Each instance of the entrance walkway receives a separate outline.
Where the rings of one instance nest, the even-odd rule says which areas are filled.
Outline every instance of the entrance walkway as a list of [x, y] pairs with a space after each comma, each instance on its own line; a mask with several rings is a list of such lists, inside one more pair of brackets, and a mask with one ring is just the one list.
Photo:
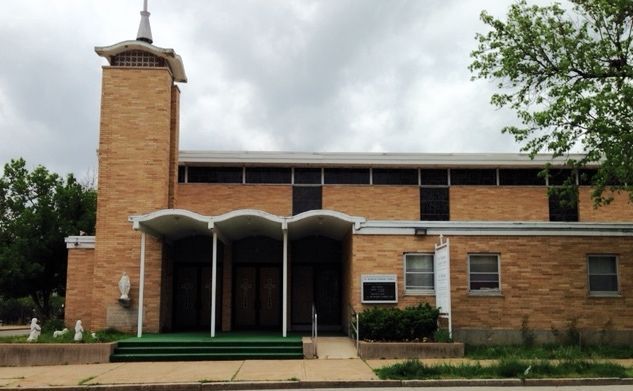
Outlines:
[[318, 359], [347, 359], [358, 358], [354, 342], [348, 337], [339, 336], [341, 337], [318, 337]]

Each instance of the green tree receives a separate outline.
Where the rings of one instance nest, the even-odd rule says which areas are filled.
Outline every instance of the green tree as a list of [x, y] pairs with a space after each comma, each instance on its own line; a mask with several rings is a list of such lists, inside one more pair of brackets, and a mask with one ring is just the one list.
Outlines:
[[88, 186], [79, 183], [71, 173], [64, 179], [40, 166], [29, 171], [23, 158], [6, 163], [0, 184], [0, 296], [9, 297], [17, 297], [30, 296], [34, 302], [39, 315], [47, 319], [51, 314], [50, 299], [53, 293], [64, 294], [66, 278], [67, 254], [64, 237], [77, 234], [81, 231], [93, 234], [95, 225], [96, 191]]
[[[469, 68], [473, 74], [473, 79], [490, 79], [498, 82], [498, 92], [492, 96], [491, 103], [498, 107], [508, 107], [515, 111], [522, 125], [505, 127], [502, 131], [513, 135], [531, 155], [546, 151], [566, 158], [567, 164], [575, 170], [590, 163], [598, 162], [600, 167], [592, 179], [594, 201], [598, 204], [610, 201], [609, 191], [616, 185], [618, 190], [625, 189], [633, 201], [633, 0], [570, 0], [571, 8], [566, 10], [559, 4], [544, 6], [530, 5], [524, 0], [511, 5], [505, 21], [493, 17], [484, 10], [481, 15], [482, 21], [491, 28], [489, 32], [475, 35], [479, 45], [471, 54], [473, 60]], [[569, 152], [579, 149], [587, 153], [584, 158], [576, 160], [569, 158]]]

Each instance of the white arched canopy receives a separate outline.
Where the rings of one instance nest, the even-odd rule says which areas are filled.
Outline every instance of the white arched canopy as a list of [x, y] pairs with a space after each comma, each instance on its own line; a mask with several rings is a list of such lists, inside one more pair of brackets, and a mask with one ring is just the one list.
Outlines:
[[274, 239], [281, 240], [283, 236], [283, 231], [286, 226], [285, 219], [281, 217], [260, 210], [250, 209], [240, 209], [217, 216], [209, 217], [209, 226], [213, 229], [219, 230], [223, 236], [231, 240], [238, 240], [250, 236], [266, 236]]
[[169, 240], [177, 240], [187, 236], [202, 235], [210, 235], [209, 218], [194, 212], [182, 209], [163, 209], [143, 215], [133, 216], [129, 218], [133, 225], [133, 229], [159, 237], [163, 237]]
[[283, 231], [288, 231], [289, 239], [297, 239], [312, 235], [319, 235], [338, 240], [342, 239], [352, 228], [359, 229], [361, 223], [366, 222], [365, 218], [348, 215], [340, 212], [329, 210], [313, 210], [289, 217], [278, 216], [257, 209], [241, 209], [214, 216], [207, 216], [183, 209], [164, 209], [142, 215], [132, 216], [128, 219], [133, 223], [133, 229], [170, 240], [177, 240], [187, 236], [200, 235], [211, 235], [214, 230], [218, 231], [224, 239], [237, 240], [250, 236], [265, 236], [279, 240], [283, 239]]
[[288, 238], [297, 239], [313, 235], [319, 235], [341, 240], [353, 229], [358, 230], [365, 219], [330, 210], [312, 210], [290, 217], [277, 216], [260, 210], [250, 209], [235, 210], [218, 216], [205, 216], [191, 211], [180, 209], [163, 209], [146, 214], [128, 217], [134, 230], [141, 231], [141, 248], [137, 336], [141, 337], [142, 333], [145, 249], [145, 234], [172, 240], [194, 235], [212, 235], [212, 257], [211, 337], [215, 336], [216, 293], [217, 279], [217, 239], [222, 238], [226, 241], [238, 240], [250, 236], [265, 236], [283, 241], [282, 336], [287, 336], [288, 292]]
[[312, 235], [316, 235], [328, 237], [332, 239], [341, 240], [349, 233], [352, 227], [358, 229], [360, 225], [366, 219], [359, 217], [354, 217], [340, 212], [329, 210], [311, 210], [291, 217], [287, 219], [288, 232], [291, 239], [297, 239]]

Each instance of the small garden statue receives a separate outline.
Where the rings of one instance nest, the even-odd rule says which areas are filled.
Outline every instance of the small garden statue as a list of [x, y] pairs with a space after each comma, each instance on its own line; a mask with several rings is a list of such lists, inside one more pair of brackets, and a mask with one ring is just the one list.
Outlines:
[[41, 328], [38, 324], [37, 322], [38, 322], [37, 318], [32, 318], [30, 328], [30, 333], [28, 338], [27, 339], [28, 342], [36, 342], [38, 339], [41, 333]]
[[64, 328], [62, 331], [58, 330], [54, 331], [53, 336], [55, 338], [61, 337], [68, 333], [68, 328]]
[[81, 320], [77, 320], [75, 328], [74, 342], [81, 342], [83, 339], [83, 332], [84, 330], [82, 326], [82, 322]]
[[129, 296], [128, 296], [130, 289], [131, 283], [130, 285], [130, 280], [126, 272], [123, 272], [123, 273], [118, 285], [121, 294], [120, 299], [125, 300], [129, 300]]
[[37, 342], [41, 332], [41, 328], [37, 323], [37, 318], [32, 318], [29, 337], [27, 338], [27, 342]]
[[125, 307], [129, 307], [130, 303], [129, 293], [131, 284], [130, 285], [130, 280], [126, 272], [123, 272], [123, 274], [118, 284], [121, 295], [119, 299], [119, 302]]

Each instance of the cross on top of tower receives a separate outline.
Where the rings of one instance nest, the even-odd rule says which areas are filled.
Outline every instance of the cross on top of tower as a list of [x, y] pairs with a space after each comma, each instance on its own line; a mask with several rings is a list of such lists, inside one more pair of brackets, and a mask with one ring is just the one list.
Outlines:
[[141, 15], [141, 19], [137, 35], [137, 40], [146, 42], [152, 44], [153, 42], [151, 29], [149, 21], [150, 12], [148, 12], [148, 0], [144, 0], [143, 9], [140, 13]]

